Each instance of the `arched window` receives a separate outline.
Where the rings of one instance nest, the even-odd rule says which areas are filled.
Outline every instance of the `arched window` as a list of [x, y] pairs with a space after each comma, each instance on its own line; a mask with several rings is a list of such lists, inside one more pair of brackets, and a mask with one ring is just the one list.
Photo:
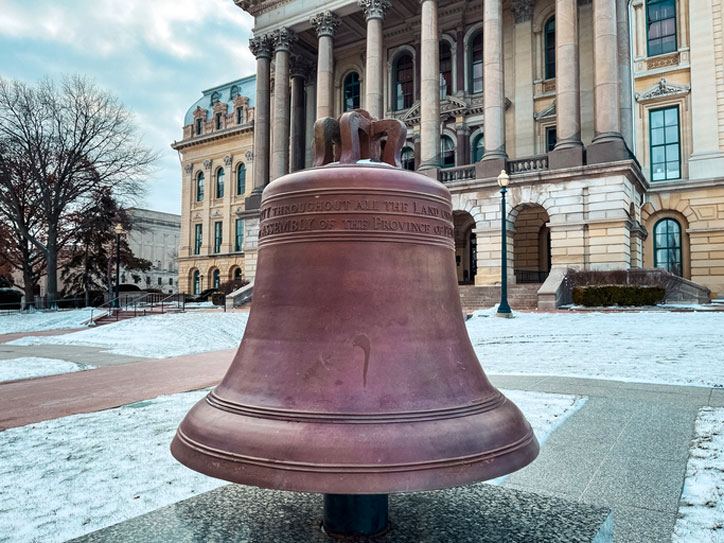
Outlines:
[[241, 280], [242, 278], [242, 272], [241, 268], [237, 267], [234, 272], [233, 279], [236, 280]]
[[440, 78], [440, 100], [444, 99], [453, 92], [452, 79], [452, 52], [450, 44], [445, 40], [441, 40], [439, 43], [439, 56]]
[[402, 168], [406, 170], [414, 171], [415, 167], [414, 153], [413, 149], [409, 147], [405, 147], [401, 153], [401, 160]]
[[555, 17], [551, 16], [545, 24], [544, 31], [544, 44], [545, 66], [545, 79], [555, 78], [556, 47], [555, 34]]
[[478, 93], [483, 91], [483, 36], [481, 31], [474, 36], [470, 42], [469, 50], [470, 66], [470, 72], [469, 91], [472, 93]]
[[216, 198], [219, 199], [223, 198], [224, 194], [224, 169], [220, 168], [217, 172], [216, 179]]
[[213, 272], [212, 277], [212, 288], [217, 289], [215, 288], [219, 288], [220, 284], [220, 270], [216, 268]]
[[665, 269], [673, 274], [682, 276], [682, 247], [681, 228], [679, 223], [673, 219], [667, 218], [658, 221], [654, 227], [654, 267]]
[[677, 47], [676, 32], [676, 0], [647, 0], [647, 38], [648, 56], [653, 56], [676, 51]]
[[478, 162], [482, 160], [484, 153], [484, 137], [482, 133], [476, 136], [473, 141], [472, 147], [473, 153], [473, 162]]
[[232, 100], [233, 101], [235, 97], [239, 94], [239, 90], [238, 86], [235, 85], [231, 87], [229, 96], [230, 100]]
[[218, 102], [220, 101], [220, 96], [219, 92], [215, 91], [211, 96], [210, 102], [212, 106]]
[[200, 282], [200, 273], [197, 269], [193, 274], [193, 283], [192, 287], [194, 295], [198, 295], [200, 292], [201, 287]]
[[241, 195], [245, 194], [246, 188], [246, 168], [244, 163], [242, 163], [238, 166], [237, 173], [237, 195]]
[[395, 65], [394, 73], [395, 85], [395, 98], [394, 109], [399, 110], [406, 109], [412, 106], [414, 91], [414, 71], [412, 54], [405, 53], [397, 58]]
[[446, 168], [455, 166], [455, 153], [454, 144], [452, 140], [449, 136], [443, 135], [440, 140], [441, 166], [442, 168]]
[[360, 106], [360, 87], [359, 74], [356, 72], [350, 72], [345, 78], [343, 83], [344, 93], [344, 111], [348, 111], [354, 109], [358, 109]]
[[199, 172], [197, 176], [196, 197], [196, 201], [199, 202], [203, 201], [204, 197], [204, 186], [205, 178], [203, 172]]

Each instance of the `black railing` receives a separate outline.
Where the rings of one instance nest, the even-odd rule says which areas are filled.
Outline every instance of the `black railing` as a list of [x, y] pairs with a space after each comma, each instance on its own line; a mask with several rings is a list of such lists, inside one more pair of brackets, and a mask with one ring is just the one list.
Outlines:
[[514, 272], [516, 279], [516, 283], [520, 284], [527, 283], [532, 283], [536, 284], [545, 282], [546, 279], [550, 271], [526, 270], [520, 270], [516, 269]]

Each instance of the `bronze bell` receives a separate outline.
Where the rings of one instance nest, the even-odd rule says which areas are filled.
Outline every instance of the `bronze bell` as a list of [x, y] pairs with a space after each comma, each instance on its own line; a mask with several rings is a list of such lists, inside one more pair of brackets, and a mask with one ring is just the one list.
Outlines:
[[407, 129], [397, 120], [376, 121], [362, 110], [345, 113], [338, 122], [327, 118], [315, 123], [316, 167], [282, 177], [265, 188], [261, 204], [258, 260], [252, 308], [241, 345], [223, 381], [186, 415], [171, 446], [172, 454], [187, 467], [217, 478], [271, 489], [359, 495], [445, 488], [494, 478], [522, 468], [536, 458], [539, 447], [531, 427], [517, 407], [490, 384], [478, 361], [466, 331], [459, 298], [454, 255], [453, 220], [450, 193], [440, 182], [398, 167]]

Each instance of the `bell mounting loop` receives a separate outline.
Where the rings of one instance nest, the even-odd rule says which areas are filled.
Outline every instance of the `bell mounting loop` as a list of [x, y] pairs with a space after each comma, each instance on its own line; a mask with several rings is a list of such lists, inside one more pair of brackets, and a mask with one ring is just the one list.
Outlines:
[[317, 120], [314, 126], [314, 135], [315, 167], [323, 166], [334, 162], [341, 164], [354, 164], [361, 160], [369, 160], [373, 162], [383, 162], [395, 167], [401, 167], [401, 152], [406, 140], [407, 130], [404, 123], [395, 119], [378, 120], [365, 110], [358, 109], [342, 114], [338, 120], [328, 117]]

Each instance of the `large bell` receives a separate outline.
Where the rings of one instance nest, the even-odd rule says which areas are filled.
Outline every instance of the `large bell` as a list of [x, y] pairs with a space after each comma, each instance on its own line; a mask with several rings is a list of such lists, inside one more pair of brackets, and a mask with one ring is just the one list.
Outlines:
[[538, 455], [538, 442], [520, 410], [488, 381], [469, 341], [459, 299], [454, 253], [453, 222], [450, 193], [439, 181], [397, 167], [406, 128], [398, 121], [376, 121], [360, 110], [345, 114], [338, 123], [328, 118], [315, 125], [317, 165], [332, 163], [282, 177], [266, 187], [262, 196], [258, 260], [252, 308], [242, 343], [223, 381], [187, 413], [171, 446], [173, 455], [191, 469], [228, 481], [274, 489], [342, 494], [378, 494], [444, 488], [494, 478], [524, 467]]

